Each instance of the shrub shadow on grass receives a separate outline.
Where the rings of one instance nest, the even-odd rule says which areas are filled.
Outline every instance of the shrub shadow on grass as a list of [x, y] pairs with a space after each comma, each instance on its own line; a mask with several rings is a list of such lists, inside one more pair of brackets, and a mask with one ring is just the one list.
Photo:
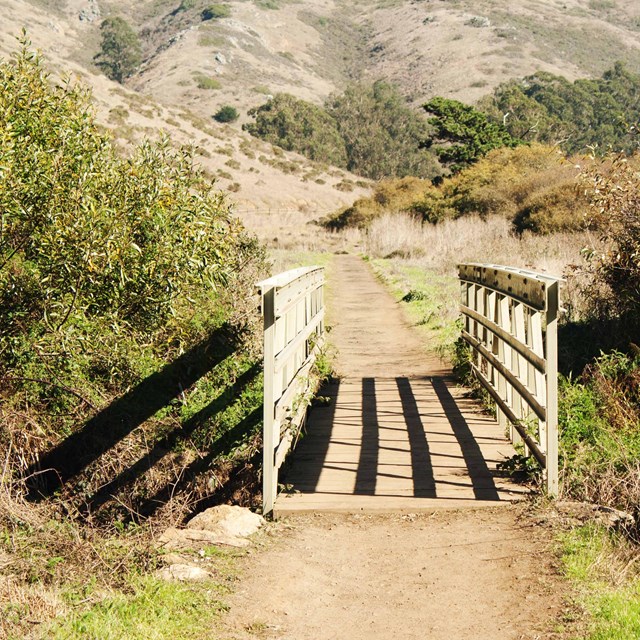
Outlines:
[[571, 322], [560, 325], [558, 329], [558, 364], [559, 372], [566, 376], [579, 376], [587, 365], [603, 353], [618, 350], [625, 353], [639, 348], [633, 339], [640, 341], [640, 320], [629, 313], [625, 316], [611, 319], [592, 319], [580, 322]]

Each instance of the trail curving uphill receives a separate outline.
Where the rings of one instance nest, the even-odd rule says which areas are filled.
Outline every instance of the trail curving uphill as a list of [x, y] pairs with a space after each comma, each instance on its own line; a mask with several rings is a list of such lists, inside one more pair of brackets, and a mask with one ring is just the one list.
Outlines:
[[[247, 556], [237, 592], [232, 596], [225, 637], [230, 639], [275, 638], [283, 640], [409, 640], [502, 640], [560, 638], [551, 631], [562, 606], [562, 583], [556, 572], [549, 533], [533, 523], [522, 504], [498, 502], [500, 506], [480, 508], [471, 500], [447, 493], [448, 500], [420, 502], [419, 493], [402, 497], [397, 484], [380, 509], [369, 509], [366, 502], [346, 503], [339, 509], [305, 509], [286, 515], [271, 525], [262, 541], [265, 545]], [[417, 335], [408, 325], [396, 303], [375, 279], [365, 263], [356, 256], [336, 256], [330, 291], [331, 340], [338, 349], [337, 371], [345, 381], [356, 379], [413, 380], [448, 374], [437, 358], [427, 355]], [[359, 471], [341, 459], [341, 471], [357, 485]], [[434, 463], [434, 497], [450, 480], [440, 479]], [[441, 431], [428, 432], [433, 457], [438, 437], [445, 439]], [[381, 428], [391, 411], [382, 394]], [[402, 463], [396, 460], [393, 474], [378, 472], [378, 476], [400, 477]], [[406, 450], [409, 461], [413, 445], [409, 440], [404, 447], [396, 444], [388, 449]], [[356, 498], [373, 498], [373, 493]], [[454, 457], [444, 451], [442, 458]]]

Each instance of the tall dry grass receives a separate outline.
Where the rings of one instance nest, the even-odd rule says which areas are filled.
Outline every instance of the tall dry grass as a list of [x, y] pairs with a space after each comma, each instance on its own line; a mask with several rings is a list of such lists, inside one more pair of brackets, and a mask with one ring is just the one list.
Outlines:
[[482, 219], [478, 216], [468, 216], [453, 220], [446, 220], [436, 225], [421, 222], [417, 217], [404, 214], [386, 214], [373, 223], [364, 238], [365, 247], [368, 254], [375, 257], [397, 257], [419, 260], [424, 266], [443, 274], [453, 274], [456, 270], [456, 265], [462, 262], [477, 262], [507, 265], [535, 270], [561, 276], [569, 265], [581, 262], [581, 249], [593, 241], [587, 232], [571, 233], [563, 232], [546, 235], [536, 235], [531, 233], [515, 234], [509, 220], [498, 216]]
[[538, 235], [527, 232], [520, 235], [514, 233], [510, 221], [500, 216], [481, 218], [477, 216], [467, 216], [457, 219], [448, 219], [436, 225], [422, 222], [419, 218], [407, 214], [387, 213], [372, 223], [368, 231], [363, 232], [362, 241], [366, 253], [373, 257], [389, 258], [408, 261], [415, 265], [438, 274], [455, 276], [458, 263], [474, 262], [496, 264], [529, 269], [565, 278], [563, 289], [563, 299], [566, 312], [574, 320], [584, 315], [585, 304], [579, 291], [584, 285], [578, 270], [572, 267], [583, 263], [581, 252], [584, 247], [597, 245], [597, 238], [588, 232], [561, 232], [545, 235]]

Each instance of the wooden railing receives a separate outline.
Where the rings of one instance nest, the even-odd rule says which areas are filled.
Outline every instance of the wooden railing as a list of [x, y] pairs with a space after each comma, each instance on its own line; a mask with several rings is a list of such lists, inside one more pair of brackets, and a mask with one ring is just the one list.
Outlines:
[[272, 512], [277, 493], [278, 471], [299, 432], [304, 420], [311, 390], [309, 376], [324, 334], [324, 268], [310, 267], [291, 270], [258, 283], [264, 326], [264, 415], [263, 440], [263, 514]]
[[533, 455], [544, 471], [547, 493], [557, 496], [558, 488], [557, 366], [557, 319], [559, 304], [559, 278], [530, 271], [501, 266], [481, 264], [461, 264], [458, 269], [462, 292], [461, 310], [464, 318], [462, 336], [472, 349], [472, 371], [477, 379], [495, 401], [499, 422], [505, 426], [509, 423], [512, 442], [523, 444], [526, 455]]

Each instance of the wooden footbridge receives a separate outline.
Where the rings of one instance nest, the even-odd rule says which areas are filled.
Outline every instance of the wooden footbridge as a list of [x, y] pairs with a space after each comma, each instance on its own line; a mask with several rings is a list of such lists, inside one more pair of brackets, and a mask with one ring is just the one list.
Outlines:
[[[305, 417], [309, 398], [308, 375], [324, 333], [324, 275], [322, 269], [299, 269], [259, 283], [265, 324], [264, 512], [276, 515], [294, 511], [415, 511], [440, 507], [493, 505], [521, 498], [527, 491], [496, 471], [497, 464], [515, 454], [514, 444], [535, 457], [544, 469], [548, 492], [556, 492], [557, 464], [555, 322], [558, 280], [529, 272], [485, 265], [465, 265], [460, 267], [462, 302], [465, 324], [462, 335], [473, 349], [472, 369], [497, 404], [497, 418], [486, 413], [456, 382], [440, 360], [429, 354], [395, 302], [374, 277], [365, 263], [357, 256], [337, 256], [331, 287], [331, 342], [337, 350], [337, 378], [321, 391], [323, 397]], [[282, 472], [278, 473], [303, 423], [305, 432]]]

